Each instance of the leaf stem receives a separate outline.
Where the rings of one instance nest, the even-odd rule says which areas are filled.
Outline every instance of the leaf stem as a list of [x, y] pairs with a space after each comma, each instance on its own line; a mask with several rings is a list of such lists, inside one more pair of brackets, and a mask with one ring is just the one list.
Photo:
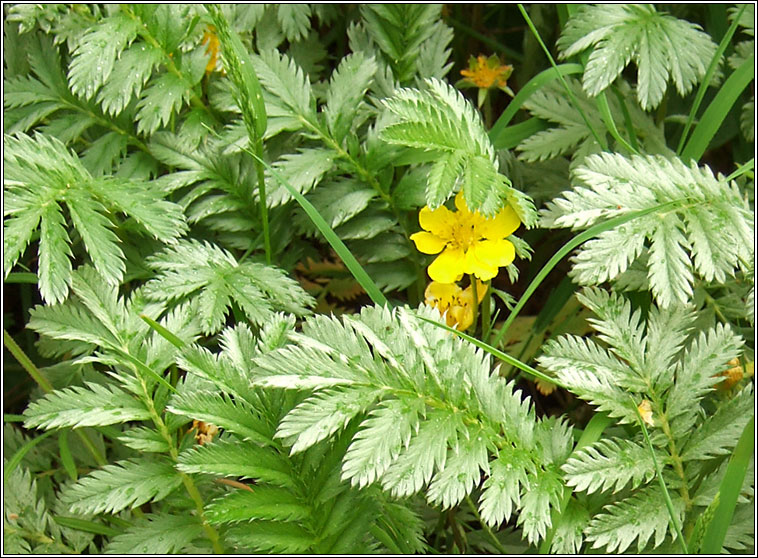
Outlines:
[[[662, 475], [662, 471], [656, 457], [654, 448], [651, 442], [646, 428], [634, 399], [630, 396], [632, 405], [637, 415], [638, 423], [640, 426], [655, 467], [657, 477], [661, 488], [672, 525], [677, 535], [682, 550], [685, 555], [689, 554], [688, 548], [680, 527], [676, 519], [676, 513], [665, 483]], [[670, 442], [673, 442], [667, 421], [662, 415], [661, 421], [664, 431], [669, 438]], [[677, 471], [680, 475], [684, 483], [683, 488], [686, 493], [686, 479], [683, 472]], [[681, 461], [676, 455], [679, 465], [681, 471]], [[689, 504], [688, 495], [685, 501]]]
[[475, 335], [477, 327], [478, 309], [479, 304], [478, 295], [478, 291], [477, 287], [476, 278], [473, 274], [469, 274], [469, 278], [472, 290], [473, 300], [473, 316], [472, 323], [470, 327], [470, 332]]
[[491, 280], [489, 280], [485, 283], [486, 289], [484, 293], [481, 307], [482, 309], [481, 313], [482, 317], [481, 321], [482, 325], [482, 333], [481, 337], [484, 342], [487, 342], [491, 329]]
[[484, 530], [491, 539], [495, 547], [500, 554], [509, 554], [497, 538], [489, 526], [481, 517], [479, 511], [471, 499], [469, 495], [466, 495], [465, 499], [468, 505], [472, 511], [478, 521]]

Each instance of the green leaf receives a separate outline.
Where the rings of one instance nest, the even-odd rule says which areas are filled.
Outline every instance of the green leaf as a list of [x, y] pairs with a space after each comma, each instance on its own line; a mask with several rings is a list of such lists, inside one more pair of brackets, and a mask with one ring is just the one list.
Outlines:
[[305, 552], [316, 543], [316, 537], [304, 528], [294, 523], [289, 523], [262, 521], [257, 521], [248, 525], [236, 526], [231, 528], [227, 531], [229, 538], [243, 547], [250, 547], [259, 552], [266, 553], [297, 554]]
[[74, 226], [81, 236], [90, 258], [100, 275], [115, 286], [123, 276], [125, 271], [125, 257], [118, 245], [120, 241], [113, 231], [113, 223], [103, 215], [107, 213], [106, 208], [99, 202], [79, 192], [73, 192], [66, 197], [66, 203]]
[[200, 316], [204, 333], [217, 332], [224, 324], [224, 319], [233, 299], [253, 323], [262, 324], [269, 320], [276, 310], [284, 310], [299, 315], [306, 314], [315, 301], [297, 283], [278, 268], [250, 261], [240, 263], [228, 252], [215, 245], [188, 239], [166, 249], [148, 259], [148, 265], [159, 271], [158, 276], [147, 283], [144, 293], [151, 299], [169, 301], [189, 297], [198, 299]]
[[180, 553], [196, 538], [202, 536], [202, 527], [197, 518], [191, 514], [174, 515], [170, 514], [148, 514], [131, 526], [124, 532], [111, 538], [105, 548], [106, 554], [163, 554]]
[[584, 448], [568, 459], [561, 469], [566, 474], [566, 483], [577, 491], [586, 491], [590, 493], [612, 489], [615, 494], [631, 482], [631, 488], [637, 488], [640, 484], [649, 482], [655, 475], [655, 467], [647, 448], [632, 441], [618, 438], [604, 439]]
[[449, 451], [445, 464], [444, 470], [437, 474], [429, 486], [427, 492], [427, 499], [431, 503], [440, 505], [444, 509], [450, 508], [461, 502], [466, 495], [479, 485], [482, 473], [488, 471], [488, 461], [487, 442], [483, 432], [470, 432], [468, 439], [463, 438]]
[[419, 414], [423, 409], [419, 402], [396, 400], [384, 401], [369, 413], [369, 418], [362, 422], [362, 427], [355, 436], [345, 455], [342, 471], [342, 478], [351, 479], [351, 484], [363, 488], [373, 483], [377, 478], [381, 477], [390, 465], [398, 456], [402, 448], [407, 447], [413, 433], [418, 428]]
[[92, 98], [100, 87], [108, 82], [116, 60], [127, 45], [136, 36], [138, 23], [124, 14], [119, 13], [100, 21], [79, 40], [69, 68], [69, 82], [73, 93], [88, 99]]
[[[164, 194], [159, 192], [151, 185], [107, 178], [94, 179], [78, 159], [59, 140], [43, 135], [33, 137], [22, 135], [6, 136], [6, 149], [4, 153], [6, 189], [6, 213], [9, 217], [4, 224], [7, 235], [4, 241], [6, 275], [28, 242], [30, 233], [18, 229], [22, 226], [34, 227], [40, 221], [39, 268], [39, 287], [46, 302], [59, 302], [66, 298], [71, 277], [70, 238], [60, 204], [65, 201], [72, 219], [97, 269], [112, 284], [120, 283], [124, 270], [123, 255], [111, 230], [110, 219], [103, 214], [115, 211], [134, 218], [142, 229], [166, 242], [170, 242], [186, 230], [186, 224], [180, 207], [162, 199]], [[120, 188], [120, 196], [113, 196], [114, 188]]]
[[489, 463], [490, 475], [484, 482], [482, 494], [480, 500], [480, 509], [483, 520], [492, 527], [497, 527], [503, 522], [509, 520], [514, 509], [519, 509], [521, 505], [521, 495], [529, 485], [527, 473], [533, 466], [530, 460], [513, 448], [506, 447], [498, 452], [497, 458]]
[[163, 126], [167, 125], [172, 115], [178, 112], [189, 98], [191, 93], [184, 79], [172, 73], [166, 73], [157, 78], [145, 89], [141, 98], [137, 105], [137, 127], [138, 133], [150, 135]]
[[373, 80], [373, 77], [377, 70], [377, 65], [373, 58], [365, 58], [363, 54], [359, 52], [345, 56], [332, 74], [326, 96], [326, 104], [323, 110], [328, 128], [337, 142], [341, 145], [346, 135], [361, 122], [354, 122], [360, 110], [364, 105], [363, 99]]
[[[301, 194], [305, 194], [310, 191], [321, 182], [324, 177], [334, 167], [334, 156], [330, 151], [323, 149], [315, 149], [303, 148], [294, 153], [288, 153], [284, 155], [273, 164], [273, 168], [295, 189]], [[286, 188], [269, 175], [267, 182], [271, 183], [269, 192], [267, 196], [268, 202], [271, 206], [278, 206], [292, 199]], [[336, 193], [331, 199], [339, 197]]]
[[376, 394], [371, 390], [351, 388], [334, 388], [321, 390], [301, 403], [286, 415], [279, 426], [276, 436], [292, 443], [291, 455], [305, 450], [322, 440], [345, 428], [351, 419], [356, 415], [366, 410], [376, 399]]
[[291, 42], [295, 42], [305, 37], [310, 29], [311, 6], [307, 4], [279, 4], [277, 7], [277, 19], [287, 40]]
[[[672, 205], [664, 212], [640, 218], [630, 227], [626, 225], [615, 228], [616, 233], [605, 236], [597, 242], [585, 244], [574, 260], [580, 265], [576, 276], [587, 283], [617, 277], [630, 265], [630, 258], [639, 252], [639, 240], [633, 243], [634, 249], [620, 248], [621, 257], [609, 257], [609, 252], [619, 245], [622, 237], [632, 235], [639, 239], [644, 236], [650, 243], [650, 252], [641, 252], [637, 259], [647, 254], [648, 277], [657, 302], [663, 307], [689, 302], [692, 293], [693, 269], [701, 276], [711, 278], [732, 276], [752, 258], [754, 239], [752, 217], [735, 183], [715, 177], [708, 167], [687, 166], [680, 160], [652, 156], [627, 158], [622, 155], [606, 153], [587, 157], [574, 171], [574, 175], [583, 185], [548, 203], [541, 216], [543, 227], [569, 226], [576, 229], [637, 210], [649, 209], [667, 202]], [[600, 270], [595, 273], [589, 271], [593, 265]]]
[[[272, 50], [264, 50], [258, 55], [253, 57], [252, 61], [255, 72], [262, 85], [275, 97], [273, 101], [284, 114], [302, 118], [312, 124], [316, 122], [316, 117], [310, 83], [300, 67], [285, 55], [280, 55], [278, 51]], [[268, 113], [277, 114], [269, 109]]]
[[205, 509], [205, 516], [210, 523], [232, 523], [255, 520], [292, 521], [302, 520], [310, 517], [311, 511], [307, 505], [299, 500], [291, 491], [282, 488], [265, 486], [257, 486], [249, 490], [238, 490], [208, 503]]
[[713, 390], [717, 381], [713, 377], [729, 367], [727, 363], [738, 355], [744, 341], [734, 334], [728, 326], [719, 323], [716, 328], [701, 332], [687, 348], [675, 369], [677, 381], [668, 394], [666, 405], [666, 411], [675, 433], [684, 433], [690, 431], [698, 407], [697, 403], [709, 392]]
[[[637, 551], [646, 548], [651, 537], [655, 535], [651, 548], [656, 548], [663, 543], [669, 528], [669, 515], [664, 501], [657, 486], [650, 485], [622, 501], [605, 507], [604, 512], [594, 517], [585, 531], [588, 541], [593, 542], [592, 549], [604, 548], [609, 552], [623, 552], [637, 539]], [[673, 493], [673, 503], [681, 524], [685, 503]]]
[[177, 468], [181, 471], [188, 473], [199, 473], [255, 479], [260, 482], [293, 489], [296, 485], [296, 478], [290, 462], [277, 452], [247, 442], [225, 439], [201, 446], [196, 446], [179, 454]]
[[142, 427], [138, 427], [125, 430], [118, 436], [118, 440], [127, 446], [139, 452], [156, 453], [165, 453], [169, 451], [168, 443], [158, 431], [152, 428]]
[[547, 531], [551, 526], [551, 508], [560, 509], [560, 501], [563, 491], [563, 484], [558, 474], [548, 470], [529, 478], [529, 489], [523, 494], [521, 504], [521, 512], [518, 519], [518, 524], [522, 526], [528, 541], [532, 544], [545, 537]]
[[400, 120], [385, 126], [380, 133], [380, 138], [389, 143], [429, 151], [442, 152], [442, 158], [437, 161], [430, 171], [427, 184], [427, 205], [434, 210], [461, 186], [457, 183], [462, 180], [462, 187], [470, 209], [480, 211], [487, 216], [493, 215], [502, 208], [511, 189], [509, 180], [498, 172], [495, 162], [493, 148], [478, 114], [459, 92], [435, 79], [429, 79], [425, 81], [427, 90], [398, 89], [391, 98], [383, 100], [384, 106]]
[[72, 268], [70, 258], [72, 254], [69, 246], [70, 240], [65, 227], [65, 220], [57, 203], [52, 201], [42, 209], [40, 231], [38, 284], [40, 292], [44, 300], [54, 303], [63, 301], [68, 295]]
[[663, 98], [669, 76], [673, 80], [678, 92], [683, 96], [690, 92], [696, 82], [704, 76], [707, 62], [713, 57], [717, 45], [696, 25], [659, 12], [651, 5], [601, 5], [584, 7], [571, 17], [557, 43], [562, 58], [567, 58], [595, 46], [586, 64], [583, 83], [584, 88], [590, 96], [595, 96], [612, 83], [621, 73], [630, 60], [634, 60], [638, 68], [637, 98], [644, 110], [656, 108]]
[[254, 410], [244, 399], [232, 399], [226, 394], [207, 391], [183, 391], [172, 397], [168, 407], [171, 412], [212, 424], [235, 433], [242, 437], [257, 443], [270, 443], [270, 427]]
[[384, 55], [387, 62], [391, 67], [395, 78], [401, 82], [408, 82], [418, 70], [417, 61], [420, 54], [420, 47], [440, 29], [433, 24], [440, 18], [440, 6], [431, 4], [363, 4], [361, 8], [361, 15], [365, 23], [365, 29]]
[[720, 405], [715, 412], [711, 415], [690, 435], [681, 452], [682, 461], [693, 460], [707, 460], [715, 456], [727, 454], [737, 444], [739, 437], [750, 418], [754, 398], [752, 386], [748, 385], [732, 398]]
[[124, 50], [115, 62], [112, 73], [109, 79], [105, 80], [97, 96], [97, 102], [101, 105], [104, 112], [109, 115], [116, 116], [125, 110], [134, 97], [140, 98], [143, 90], [154, 69], [163, 59], [163, 54], [160, 49], [142, 41]]
[[146, 502], [162, 500], [181, 484], [181, 479], [170, 463], [161, 461], [149, 461], [142, 459], [120, 461], [97, 470], [82, 478], [76, 483], [65, 488], [61, 495], [61, 500], [70, 506], [71, 511], [82, 513], [116, 513], [127, 508], [133, 508]]
[[86, 382], [84, 387], [72, 387], [54, 391], [31, 403], [24, 412], [26, 428], [37, 427], [46, 429], [64, 427], [102, 426], [135, 420], [147, 420], [151, 415], [141, 402], [114, 386], [104, 386]]

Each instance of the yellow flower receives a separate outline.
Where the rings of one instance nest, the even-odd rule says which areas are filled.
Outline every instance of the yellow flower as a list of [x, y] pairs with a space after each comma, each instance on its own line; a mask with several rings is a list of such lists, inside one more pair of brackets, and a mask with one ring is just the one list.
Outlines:
[[419, 215], [419, 221], [423, 231], [415, 233], [410, 237], [420, 252], [427, 254], [441, 253], [428, 268], [428, 273], [432, 280], [441, 283], [452, 283], [460, 279], [464, 273], [474, 275], [485, 282], [497, 275], [499, 268], [511, 264], [515, 257], [515, 249], [512, 243], [505, 238], [510, 235], [520, 226], [520, 220], [512, 207], [508, 206], [502, 210], [493, 218], [485, 218], [478, 211], [472, 213], [468, 208], [461, 191], [455, 196], [456, 213], [443, 206], [433, 210], [426, 207], [422, 208]]
[[206, 67], [205, 72], [209, 74], [215, 71], [217, 62], [219, 47], [219, 40], [216, 34], [216, 28], [212, 25], [208, 25], [203, 35], [202, 44], [207, 44], [206, 53], [211, 55]]
[[[465, 290], [456, 284], [441, 283], [434, 281], [427, 286], [425, 293], [425, 304], [437, 308], [441, 315], [445, 314], [447, 326], [454, 327], [460, 331], [464, 331], [470, 327], [474, 318], [474, 294], [471, 284]], [[481, 302], [487, 289], [487, 285], [477, 280], [477, 303]]]
[[745, 367], [743, 368], [738, 358], [734, 358], [727, 363], [730, 368], [715, 375], [716, 378], [723, 378], [714, 385], [719, 391], [728, 391], [745, 377], [751, 377], [754, 373], [754, 362], [747, 362]]
[[488, 89], [494, 87], [505, 88], [507, 84], [507, 80], [513, 71], [513, 67], [509, 65], [501, 65], [498, 56], [493, 54], [489, 57], [481, 55], [475, 58], [470, 55], [469, 62], [469, 68], [465, 69], [460, 72], [464, 77], [462, 81], [469, 85], [472, 85], [482, 89]]
[[655, 426], [653, 415], [652, 407], [650, 401], [645, 399], [639, 404], [637, 409], [643, 421], [651, 427]]

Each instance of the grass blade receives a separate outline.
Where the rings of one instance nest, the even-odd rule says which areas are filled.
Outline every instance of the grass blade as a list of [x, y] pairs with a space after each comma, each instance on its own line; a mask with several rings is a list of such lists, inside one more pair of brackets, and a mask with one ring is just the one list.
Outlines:
[[497, 136], [490, 135], [493, 145], [496, 149], [512, 149], [526, 139], [536, 133], [549, 127], [547, 122], [538, 118], [534, 117], [522, 122], [502, 129]]
[[733, 21], [731, 25], [722, 39], [708, 67], [705, 75], [702, 80], [689, 114], [677, 148], [677, 153], [681, 153], [691, 126], [696, 116], [707, 89], [712, 80], [718, 66], [718, 64], [730, 41], [735, 32], [743, 12], [747, 5], [744, 5]]
[[518, 4], [518, 8], [530, 29], [545, 53], [553, 68], [557, 71], [557, 76], [563, 85], [572, 103], [580, 114], [585, 124], [602, 150], [607, 150], [607, 145], [604, 138], [599, 135], [590, 122], [580, 105], [573, 92], [561, 73], [557, 69], [558, 67], [553, 58], [549, 50], [546, 46], [528, 14], [522, 4]]
[[755, 446], [754, 431], [754, 417], [751, 418], [745, 427], [728, 463], [726, 473], [722, 481], [717, 494], [719, 501], [714, 516], [706, 530], [701, 552], [705, 554], [717, 554], [721, 552], [728, 528], [731, 522], [737, 502], [738, 497], [748, 469], [750, 459], [753, 455]]
[[85, 532], [108, 536], [114, 536], [123, 532], [106, 525], [92, 521], [72, 517], [60, 516], [52, 516], [53, 521], [60, 526]]
[[173, 333], [155, 321], [141, 313], [140, 318], [144, 321], [155, 331], [173, 345], [179, 349], [185, 348], [185, 343]]
[[68, 443], [68, 430], [64, 429], [59, 432], [58, 440], [59, 444], [59, 452], [61, 463], [71, 479], [76, 483], [78, 476], [76, 465]]
[[530, 96], [544, 86], [560, 76], [575, 74], [581, 74], [583, 71], [583, 65], [574, 63], [567, 63], [551, 68], [545, 70], [536, 75], [523, 86], [519, 92], [509, 103], [489, 132], [490, 139], [496, 144], [500, 135], [506, 128], [519, 109]]
[[6, 482], [13, 471], [18, 465], [26, 454], [34, 447], [42, 441], [56, 432], [56, 430], [50, 430], [31, 439], [19, 448], [6, 464], [3, 473], [3, 477]]
[[375, 283], [352, 254], [348, 248], [310, 202], [291, 185], [272, 167], [257, 155], [250, 152], [252, 156], [263, 164], [276, 179], [300, 205], [331, 246], [339, 256], [352, 274], [374, 303], [383, 306], [389, 303]]
[[654, 212], [662, 211], [680, 202], [673, 201], [661, 205], [620, 216], [595, 225], [575, 237], [568, 242], [547, 262], [529, 285], [509, 316], [501, 327], [492, 344], [498, 347], [506, 332], [530, 297], [553, 268], [574, 249], [586, 241], [608, 230], [632, 220]]
[[728, 77], [706, 110], [681, 154], [681, 158], [686, 161], [691, 159], [698, 161], [705, 151], [734, 104], [743, 91], [754, 78], [755, 62], [755, 55], [753, 54], [748, 58]]

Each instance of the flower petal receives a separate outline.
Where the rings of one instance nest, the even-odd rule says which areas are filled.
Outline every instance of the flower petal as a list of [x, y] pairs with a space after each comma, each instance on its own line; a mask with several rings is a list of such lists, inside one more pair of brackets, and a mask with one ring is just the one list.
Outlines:
[[481, 243], [477, 243], [465, 253], [465, 273], [473, 274], [481, 280], [486, 281], [496, 276], [498, 272], [498, 266], [478, 256], [476, 249]]
[[419, 217], [420, 226], [425, 230], [434, 234], [444, 239], [450, 239], [452, 235], [452, 225], [455, 221], [454, 213], [442, 206], [432, 211], [427, 205], [420, 210]]
[[460, 249], [456, 249], [446, 248], [432, 263], [428, 268], [428, 275], [435, 281], [442, 283], [452, 283], [460, 279], [463, 275], [464, 259], [464, 252]]
[[[475, 254], [477, 259], [486, 264], [497, 267], [502, 267], [511, 264], [515, 258], [515, 247], [511, 242], [505, 239], [500, 239], [496, 240], [484, 240], [475, 244], [472, 249]], [[486, 279], [480, 276], [481, 279], [486, 280]]]
[[427, 287], [425, 291], [425, 304], [432, 306], [436, 306], [441, 312], [448, 308], [453, 302], [455, 297], [459, 294], [460, 288], [457, 284], [453, 283], [448, 284], [432, 281]]
[[415, 244], [417, 249], [421, 252], [427, 254], [436, 254], [442, 251], [446, 245], [446, 241], [433, 234], [428, 232], [423, 231], [412, 234], [410, 238]]
[[513, 207], [509, 205], [502, 209], [493, 219], [486, 219], [484, 223], [479, 227], [478, 231], [484, 238], [492, 240], [502, 239], [507, 237], [517, 230], [521, 223]]

